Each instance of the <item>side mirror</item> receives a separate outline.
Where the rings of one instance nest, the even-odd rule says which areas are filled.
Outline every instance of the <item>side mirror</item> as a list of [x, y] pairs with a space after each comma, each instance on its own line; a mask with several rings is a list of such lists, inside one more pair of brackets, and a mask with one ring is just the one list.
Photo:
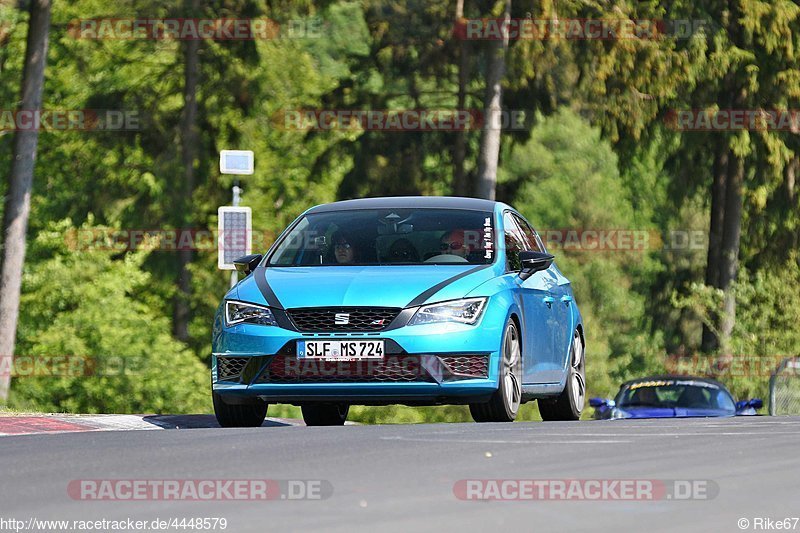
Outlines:
[[254, 271], [262, 259], [263, 256], [260, 254], [252, 254], [250, 255], [244, 256], [234, 260], [233, 263], [237, 271], [243, 273], [247, 275]]
[[615, 401], [602, 398], [591, 398], [589, 401], [589, 405], [594, 408], [609, 407], [613, 407]]
[[545, 270], [552, 265], [554, 258], [552, 254], [540, 252], [527, 251], [519, 252], [519, 257], [522, 267], [522, 269], [519, 275], [522, 279], [526, 279], [536, 272]]
[[597, 408], [606, 405], [606, 400], [602, 398], [590, 398], [589, 403], [590, 407]]
[[737, 412], [742, 411], [749, 409], [758, 410], [763, 407], [763, 400], [758, 398], [747, 400], [741, 400], [736, 403], [736, 408]]

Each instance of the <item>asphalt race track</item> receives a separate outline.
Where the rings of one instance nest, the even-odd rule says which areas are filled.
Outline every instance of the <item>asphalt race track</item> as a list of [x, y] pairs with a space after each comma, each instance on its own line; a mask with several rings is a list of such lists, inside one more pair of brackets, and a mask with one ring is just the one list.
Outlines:
[[[333, 531], [566, 531], [741, 531], [739, 519], [746, 518], [752, 531], [757, 518], [781, 519], [800, 516], [800, 417], [741, 417], [733, 419], [708, 419], [556, 423], [474, 424], [318, 427], [274, 425], [255, 429], [195, 429], [152, 431], [88, 432], [0, 437], [1, 476], [0, 497], [3, 518], [77, 520], [148, 520], [181, 517], [225, 517], [228, 531], [328, 530]], [[67, 490], [71, 480], [256, 479], [279, 480], [324, 480], [333, 490], [325, 499], [294, 501], [90, 501], [72, 498]], [[567, 501], [539, 500], [513, 501], [465, 501], [457, 498], [453, 488], [460, 479], [548, 479], [552, 480], [701, 480], [719, 489], [711, 498], [682, 500], [662, 498], [643, 501]]]

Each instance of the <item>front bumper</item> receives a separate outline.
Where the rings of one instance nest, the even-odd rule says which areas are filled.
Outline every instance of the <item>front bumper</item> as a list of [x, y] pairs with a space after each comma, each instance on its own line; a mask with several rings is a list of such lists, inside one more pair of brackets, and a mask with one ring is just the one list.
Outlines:
[[[376, 405], [398, 403], [413, 405], [458, 404], [488, 400], [497, 388], [500, 357], [500, 341], [505, 321], [497, 320], [497, 324], [485, 315], [479, 325], [441, 324], [407, 326], [382, 332], [360, 333], [303, 333], [282, 328], [243, 324], [221, 329], [215, 337], [212, 364], [212, 389], [230, 403], [244, 403], [255, 398], [274, 403], [345, 402], [353, 404]], [[368, 339], [385, 341], [385, 355], [383, 361], [330, 362], [296, 359], [296, 341], [315, 339]]]

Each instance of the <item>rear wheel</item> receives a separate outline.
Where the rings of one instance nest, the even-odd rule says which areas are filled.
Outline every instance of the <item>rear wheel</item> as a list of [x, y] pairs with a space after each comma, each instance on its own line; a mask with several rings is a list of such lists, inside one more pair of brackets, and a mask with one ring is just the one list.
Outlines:
[[492, 396], [489, 402], [469, 405], [471, 415], [476, 422], [513, 422], [517, 415], [521, 401], [522, 388], [521, 390], [522, 363], [519, 331], [513, 320], [509, 320], [504, 331], [501, 370], [498, 390]]
[[575, 329], [570, 350], [570, 365], [564, 390], [559, 396], [553, 399], [542, 399], [538, 400], [540, 414], [545, 421], [560, 421], [579, 420], [585, 403], [586, 390], [585, 369], [585, 350], [579, 331]]
[[345, 404], [309, 404], [301, 406], [303, 418], [307, 426], [328, 426], [343, 425], [346, 421], [349, 410], [349, 405]]
[[218, 393], [212, 393], [214, 410], [217, 421], [223, 427], [258, 427], [262, 425], [266, 416], [268, 405], [267, 403], [259, 400], [258, 403], [241, 405], [226, 403]]

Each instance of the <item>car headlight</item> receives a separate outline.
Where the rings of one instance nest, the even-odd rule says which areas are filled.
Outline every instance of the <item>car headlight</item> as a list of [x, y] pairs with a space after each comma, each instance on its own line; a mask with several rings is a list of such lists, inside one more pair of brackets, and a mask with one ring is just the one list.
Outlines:
[[225, 306], [225, 317], [226, 325], [230, 326], [241, 323], [249, 323], [268, 326], [276, 326], [277, 323], [271, 310], [266, 307], [254, 304], [228, 300]]
[[487, 298], [472, 298], [438, 303], [420, 307], [409, 323], [409, 325], [425, 324], [447, 322], [451, 322], [467, 324], [471, 325], [477, 323], [483, 312]]

